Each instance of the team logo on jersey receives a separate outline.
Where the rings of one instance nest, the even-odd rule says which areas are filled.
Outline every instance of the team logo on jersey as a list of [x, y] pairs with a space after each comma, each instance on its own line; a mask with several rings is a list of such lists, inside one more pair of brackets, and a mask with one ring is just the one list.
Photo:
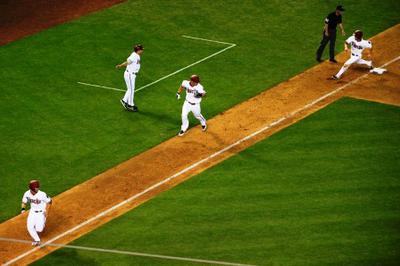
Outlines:
[[28, 198], [28, 201], [31, 205], [32, 203], [36, 204], [40, 204], [41, 202], [42, 201], [38, 199], [34, 199]]
[[363, 49], [363, 47], [358, 45], [354, 42], [351, 42], [352, 47], [356, 48], [357, 49], [361, 49], [359, 50]]
[[193, 89], [188, 88], [186, 89], [187, 93], [194, 93], [197, 91]]

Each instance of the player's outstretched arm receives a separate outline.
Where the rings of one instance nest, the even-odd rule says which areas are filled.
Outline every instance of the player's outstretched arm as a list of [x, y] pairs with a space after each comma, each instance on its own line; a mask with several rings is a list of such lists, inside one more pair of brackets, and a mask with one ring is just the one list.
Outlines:
[[181, 85], [178, 89], [177, 93], [176, 94], [176, 98], [179, 100], [181, 96], [181, 94], [184, 89]]
[[122, 63], [117, 65], [116, 66], [117, 69], [123, 67], [125, 67], [131, 63], [132, 62], [126, 61]]

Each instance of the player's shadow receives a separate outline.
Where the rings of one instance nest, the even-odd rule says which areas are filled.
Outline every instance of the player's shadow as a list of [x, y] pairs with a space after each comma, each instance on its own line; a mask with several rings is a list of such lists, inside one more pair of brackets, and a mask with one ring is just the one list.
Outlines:
[[163, 121], [167, 123], [172, 126], [172, 125], [177, 128], [179, 128], [181, 124], [181, 121], [180, 116], [176, 117], [172, 117], [163, 113], [157, 112], [153, 112], [146, 110], [144, 110], [140, 109], [139, 112], [136, 113], [138, 117], [139, 116], [145, 116], [150, 118], [154, 121]]

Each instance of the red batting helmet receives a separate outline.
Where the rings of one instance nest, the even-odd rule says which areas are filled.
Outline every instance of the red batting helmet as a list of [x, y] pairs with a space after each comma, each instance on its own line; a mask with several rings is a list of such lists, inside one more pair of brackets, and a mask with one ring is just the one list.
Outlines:
[[37, 180], [31, 180], [29, 184], [29, 189], [33, 191], [35, 191], [35, 189], [40, 187], [39, 181]]
[[360, 30], [356, 30], [354, 33], [355, 38], [359, 41], [361, 41], [361, 40], [363, 36], [363, 32]]
[[190, 79], [192, 82], [199, 83], [200, 81], [200, 80], [199, 76], [194, 74], [194, 75], [191, 76]]

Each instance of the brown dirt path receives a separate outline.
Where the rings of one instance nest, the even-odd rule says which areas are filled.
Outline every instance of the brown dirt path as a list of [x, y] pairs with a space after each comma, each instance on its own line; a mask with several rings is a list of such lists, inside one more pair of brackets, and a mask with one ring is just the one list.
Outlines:
[[19, 39], [33, 34], [54, 26], [80, 17], [89, 13], [103, 9], [124, 1], [125, 0], [2, 0], [0, 3], [0, 46]]
[[[109, 170], [55, 197], [54, 205], [47, 224], [47, 230], [43, 237], [44, 242], [53, 239], [55, 243], [65, 244], [87, 233], [130, 210], [160, 193], [180, 183], [194, 175], [212, 166], [320, 109], [341, 97], [348, 95], [400, 105], [399, 91], [400, 86], [400, 62], [397, 61], [387, 67], [391, 72], [381, 76], [369, 75], [351, 85], [345, 85], [369, 72], [364, 68], [351, 68], [340, 82], [326, 79], [338, 71], [340, 65], [327, 62], [318, 65], [226, 111], [209, 120], [209, 131], [203, 134], [198, 127], [191, 129], [183, 138], [175, 137]], [[145, 194], [68, 234], [55, 240], [54, 238], [117, 204], [184, 169], [266, 126], [271, 124], [271, 127], [252, 138], [244, 141], [223, 153], [214, 156], [203, 163], [150, 191]], [[393, 45], [400, 42], [400, 24], [378, 35], [373, 38], [375, 63], [379, 66], [400, 55], [400, 46]], [[0, 262], [4, 263], [22, 254], [27, 254], [16, 263], [25, 264], [38, 259], [55, 250], [55, 247], [33, 248], [25, 244], [12, 243], [0, 241]], [[0, 236], [19, 239], [30, 239], [25, 229], [26, 213], [0, 224]], [[316, 102], [320, 98], [344, 86], [344, 90]], [[345, 62], [346, 54], [339, 54], [338, 61]], [[388, 92], [383, 94], [376, 91]], [[384, 41], [390, 38], [391, 42]], [[364, 88], [368, 88], [368, 94]]]

